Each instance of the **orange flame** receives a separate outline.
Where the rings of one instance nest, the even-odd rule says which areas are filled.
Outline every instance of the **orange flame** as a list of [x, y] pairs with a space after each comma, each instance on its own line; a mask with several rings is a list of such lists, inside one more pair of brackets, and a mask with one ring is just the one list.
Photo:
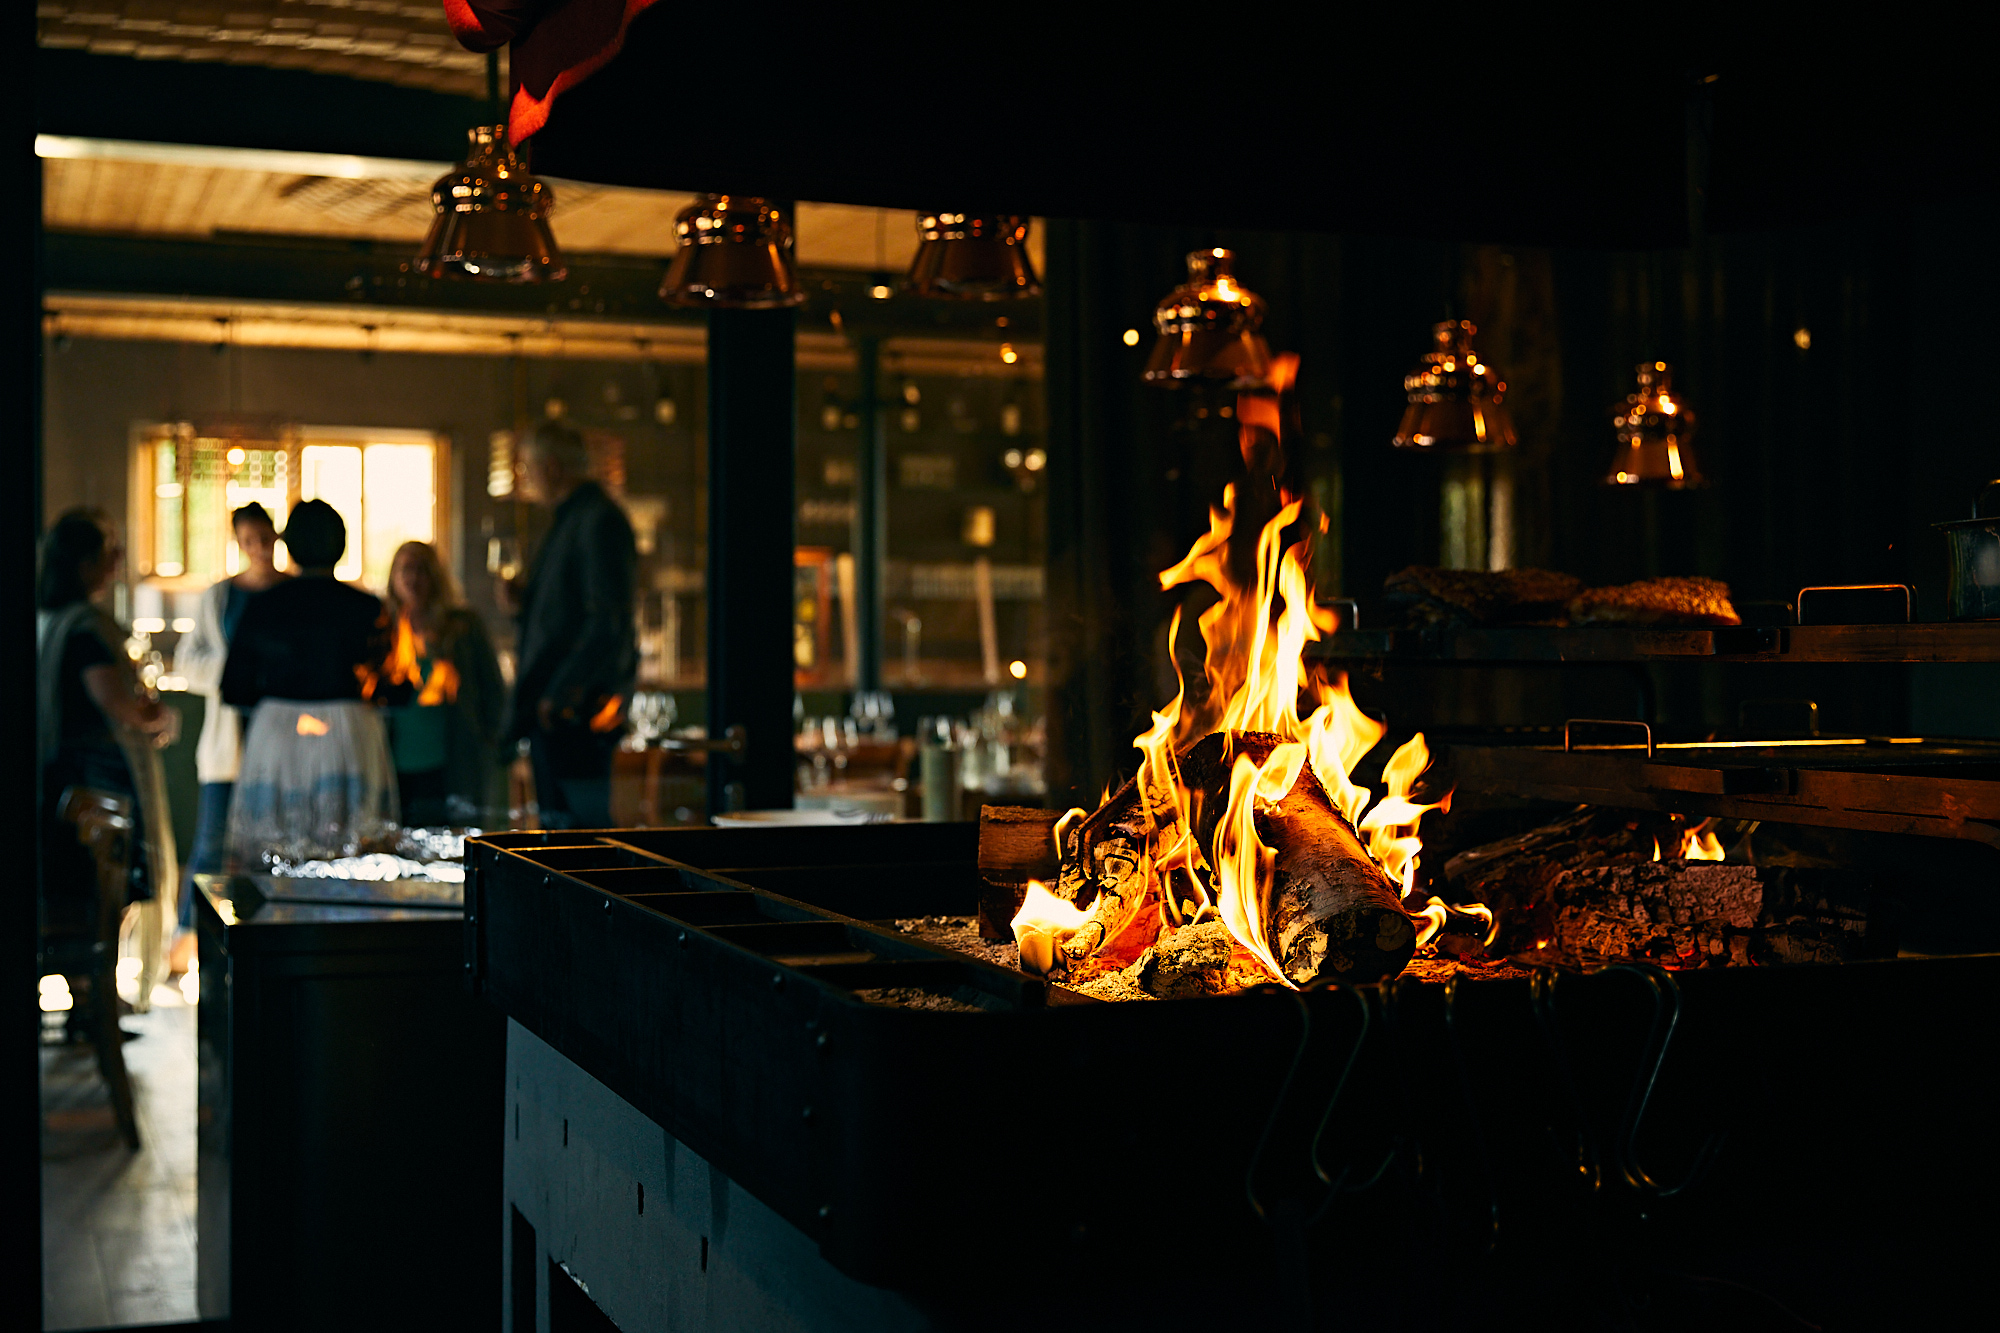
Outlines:
[[1043, 976], [1054, 970], [1060, 948], [1091, 922], [1092, 913], [1050, 892], [1044, 882], [1030, 879], [1027, 884], [1023, 905], [1011, 923], [1024, 971]]
[[328, 734], [330, 728], [328, 723], [310, 714], [302, 714], [297, 718], [296, 733], [301, 736], [322, 736]]
[[1719, 838], [1711, 829], [1715, 821], [1712, 817], [1682, 832], [1676, 856], [1687, 860], [1706, 861], [1721, 861], [1725, 859], [1725, 853]]
[[[1311, 535], [1287, 545], [1284, 533], [1302, 519], [1303, 501], [1291, 494], [1257, 536], [1254, 586], [1239, 579], [1229, 557], [1239, 509], [1233, 485], [1185, 557], [1159, 575], [1162, 590], [1204, 582], [1218, 595], [1196, 620], [1205, 646], [1201, 677], [1192, 690], [1177, 653], [1183, 615], [1176, 609], [1167, 636], [1179, 679], [1176, 694], [1134, 743], [1141, 757], [1134, 785], [1147, 831], [1143, 868], [1164, 891], [1159, 925], [1168, 929], [1212, 916], [1221, 918], [1236, 942], [1288, 986], [1265, 932], [1276, 875], [1276, 852], [1259, 837], [1255, 818], [1285, 798], [1309, 766], [1344, 817], [1363, 835], [1368, 853], [1407, 895], [1416, 882], [1422, 815], [1449, 807], [1449, 793], [1433, 805], [1415, 801], [1411, 793], [1431, 759], [1420, 733], [1397, 750], [1384, 771], [1385, 796], [1370, 809], [1371, 792], [1351, 779], [1352, 768], [1386, 735], [1386, 726], [1360, 713], [1343, 674], [1328, 679], [1307, 671], [1306, 646], [1338, 627], [1338, 614], [1314, 601], [1307, 571]], [[1226, 804], [1207, 847], [1197, 838], [1193, 795], [1179, 775], [1178, 754], [1210, 733], [1273, 733], [1281, 739], [1261, 763], [1239, 752], [1233, 761]], [[1025, 968], [1048, 972], [1065, 952], [1080, 958], [1103, 940], [1086, 933], [1094, 915], [1034, 882], [1013, 925]], [[1277, 357], [1267, 384], [1238, 396], [1239, 440], [1247, 463], [1266, 437], [1282, 442], [1281, 398], [1298, 372], [1296, 356]], [[1418, 915], [1426, 943], [1444, 923], [1446, 907], [1436, 900]], [[1492, 912], [1476, 904], [1451, 909], [1486, 922], [1488, 944], [1498, 933]], [[1071, 811], [1056, 826], [1058, 851], [1082, 811]], [[1302, 697], [1317, 701], [1309, 717], [1298, 715]]]

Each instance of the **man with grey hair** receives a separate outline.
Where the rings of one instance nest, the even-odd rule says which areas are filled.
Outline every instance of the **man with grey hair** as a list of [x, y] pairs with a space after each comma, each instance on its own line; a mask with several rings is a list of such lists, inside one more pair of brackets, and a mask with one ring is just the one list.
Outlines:
[[632, 529], [622, 509], [589, 474], [588, 452], [582, 434], [558, 421], [543, 421], [522, 440], [523, 494], [530, 501], [553, 509], [553, 521], [519, 593], [515, 689], [511, 712], [511, 736], [528, 740], [541, 822], [548, 828], [606, 828], [610, 826], [610, 768], [637, 671], [635, 624], [636, 548]]

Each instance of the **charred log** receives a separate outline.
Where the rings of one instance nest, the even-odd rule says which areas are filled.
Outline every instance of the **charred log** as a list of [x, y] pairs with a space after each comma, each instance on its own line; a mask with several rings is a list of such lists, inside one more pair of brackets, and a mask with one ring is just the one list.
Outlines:
[[1494, 943], [1482, 948], [1453, 915], [1434, 941], [1440, 955], [1591, 967], [1618, 960], [1645, 959], [1680, 967], [1838, 961], [1869, 955], [1867, 889], [1846, 872], [1655, 858], [1657, 844], [1675, 840], [1680, 824], [1619, 811], [1589, 809], [1516, 837], [1468, 850], [1448, 862], [1446, 894], [1462, 903], [1480, 899], [1499, 914]]
[[[1293, 985], [1373, 981], [1401, 973], [1414, 951], [1415, 930], [1394, 889], [1308, 765], [1284, 798], [1255, 812], [1258, 837], [1275, 852], [1275, 878], [1263, 925], [1274, 957]], [[1068, 832], [1060, 894], [1086, 909], [1098, 902], [1097, 919], [1104, 922], [1106, 962], [1116, 962], [1114, 942], [1139, 936], [1132, 928], [1159, 889], [1145, 853], [1152, 822], [1171, 813], [1145, 810], [1136, 783], [1129, 782], [1098, 810]], [[1210, 850], [1228, 799], [1231, 769], [1240, 755], [1262, 764], [1285, 738], [1269, 733], [1217, 733], [1201, 740], [1177, 757], [1181, 781], [1189, 792], [1197, 846]]]

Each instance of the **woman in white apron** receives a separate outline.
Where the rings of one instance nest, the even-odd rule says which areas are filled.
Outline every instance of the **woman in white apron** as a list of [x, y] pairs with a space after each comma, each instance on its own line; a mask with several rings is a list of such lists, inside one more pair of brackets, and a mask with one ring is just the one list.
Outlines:
[[259, 595], [246, 608], [230, 647], [221, 682], [222, 700], [232, 707], [255, 710], [246, 735], [229, 818], [228, 855], [233, 866], [255, 872], [278, 864], [352, 856], [387, 845], [398, 827], [396, 780], [379, 711], [364, 696], [383, 652], [383, 607], [375, 596], [337, 581], [333, 572], [346, 547], [345, 523], [330, 505], [314, 499], [293, 509], [283, 537], [298, 576]]

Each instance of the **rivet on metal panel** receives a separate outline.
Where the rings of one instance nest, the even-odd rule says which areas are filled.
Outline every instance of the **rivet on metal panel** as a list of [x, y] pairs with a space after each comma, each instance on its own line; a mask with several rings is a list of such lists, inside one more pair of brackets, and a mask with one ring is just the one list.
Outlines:
[[607, 915], [612, 912], [613, 904], [611, 898], [606, 898], [603, 903], [603, 910]]
[[784, 978], [782, 973], [774, 973], [771, 980], [772, 989], [782, 989], [784, 982]]
[[687, 931], [683, 930], [678, 933], [678, 943], [680, 947], [685, 948], [689, 945], [689, 935]]

